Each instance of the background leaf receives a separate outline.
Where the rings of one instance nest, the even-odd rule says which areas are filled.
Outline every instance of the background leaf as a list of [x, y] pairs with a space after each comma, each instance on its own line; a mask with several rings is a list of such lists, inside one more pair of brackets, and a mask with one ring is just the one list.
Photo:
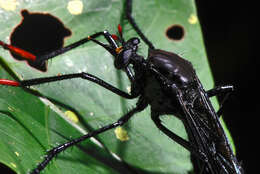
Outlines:
[[[35, 96], [33, 91], [10, 87], [1, 87], [0, 94], [0, 161], [10, 167], [18, 173], [25, 173], [33, 168], [41, 161], [45, 151], [72, 138], [75, 138], [85, 133], [115, 121], [135, 105], [136, 100], [127, 101], [100, 87], [90, 82], [79, 79], [65, 81], [36, 86], [32, 88], [47, 98]], [[94, 140], [83, 143], [84, 150], [79, 147], [61, 153], [44, 171], [50, 173], [132, 173], [130, 169], [144, 173], [187, 173], [192, 170], [188, 152], [183, 148], [165, 136], [155, 127], [150, 118], [150, 107], [134, 117], [124, 127], [128, 132], [129, 140], [125, 142], [118, 141], [113, 130], [103, 133]], [[135, 0], [133, 6], [133, 14], [140, 27], [157, 48], [178, 53], [193, 63], [199, 77], [204, 85], [205, 89], [213, 88], [213, 83], [207, 61], [200, 29], [196, 16], [196, 10], [193, 1], [147, 1]], [[116, 25], [122, 21], [123, 7], [123, 0], [101, 0], [97, 1], [93, 0], [83, 1], [83, 12], [79, 15], [71, 15], [67, 9], [68, 1], [32, 0], [30, 1], [18, 1], [15, 10], [11, 11], [0, 8], [0, 39], [7, 42], [12, 29], [21, 21], [20, 10], [25, 8], [31, 12], [47, 12], [59, 18], [72, 32], [72, 36], [66, 39], [65, 46], [93, 33], [107, 29], [111, 33], [116, 33]], [[103, 49], [92, 43], [88, 43], [50, 61], [48, 73], [42, 73], [28, 67], [26, 63], [14, 60], [7, 51], [1, 51], [0, 55], [2, 67], [0, 67], [0, 78], [11, 79], [11, 71], [20, 78], [25, 79], [57, 75], [59, 73], [65, 74], [85, 71], [94, 74], [125, 91], [131, 86], [124, 74], [114, 69], [112, 57]], [[182, 25], [185, 32], [184, 38], [179, 41], [170, 40], [165, 36], [166, 29], [174, 24]], [[174, 117], [167, 116], [163, 119], [177, 134], [183, 137], [187, 137], [182, 123]], [[68, 110], [74, 110], [81, 123], [73, 123], [67, 120], [63, 113]], [[124, 34], [125, 39], [138, 36], [128, 23], [123, 22]], [[147, 57], [147, 48], [142, 41], [139, 52], [142, 56]], [[115, 154], [121, 158], [128, 166], [115, 158], [111, 153]], [[194, 23], [190, 22], [191, 18], [195, 19]], [[5, 72], [10, 67], [9, 73]]]

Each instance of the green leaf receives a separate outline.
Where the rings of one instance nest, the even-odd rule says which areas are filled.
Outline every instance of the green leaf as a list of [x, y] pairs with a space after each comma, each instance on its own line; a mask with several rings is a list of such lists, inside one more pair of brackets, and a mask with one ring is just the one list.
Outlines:
[[[10, 167], [18, 173], [26, 173], [35, 167], [42, 160], [46, 150], [57, 145], [113, 122], [122, 116], [127, 110], [135, 105], [136, 100], [125, 100], [95, 84], [81, 79], [74, 79], [65, 81], [46, 84], [32, 87], [33, 90], [24, 90], [20, 88], [0, 86], [0, 161]], [[136, 170], [140, 168], [140, 173], [187, 173], [192, 170], [192, 165], [187, 151], [179, 145], [168, 138], [157, 129], [150, 118], [150, 108], [134, 116], [124, 128], [128, 133], [128, 141], [120, 141], [116, 136], [113, 129], [93, 139], [84, 142], [83, 146], [72, 148], [60, 154], [43, 172], [47, 173], [70, 173], [131, 173], [128, 167]], [[207, 61], [200, 28], [196, 13], [194, 1], [171, 0], [157, 1], [134, 0], [133, 7], [133, 14], [141, 29], [154, 44], [156, 48], [177, 53], [192, 62], [205, 88], [209, 89], [213, 87], [213, 82]], [[112, 33], [116, 33], [118, 23], [122, 22], [123, 6], [123, 0], [89, 0], [83, 2], [83, 12], [78, 15], [73, 15], [66, 9], [69, 1], [35, 0], [30, 1], [18, 1], [13, 11], [8, 11], [0, 2], [0, 40], [7, 42], [12, 30], [21, 21], [20, 10], [25, 8], [31, 12], [47, 12], [59, 18], [72, 32], [72, 36], [65, 40], [65, 46], [98, 31], [108, 30]], [[49, 62], [48, 73], [42, 73], [28, 67], [26, 63], [14, 60], [8, 52], [1, 50], [0, 55], [1, 64], [0, 69], [0, 78], [11, 79], [15, 76], [24, 79], [28, 79], [49, 76], [54, 76], [60, 73], [66, 74], [84, 71], [93, 74], [125, 91], [129, 90], [130, 84], [125, 74], [114, 69], [112, 56], [99, 46], [92, 43], [88, 43], [63, 55], [58, 56]], [[185, 32], [184, 38], [179, 41], [174, 41], [167, 38], [165, 32], [172, 24], [177, 24], [183, 27]], [[185, 130], [180, 120], [168, 116], [163, 119], [177, 134], [185, 138], [187, 137]], [[123, 23], [125, 39], [138, 36], [128, 23]], [[68, 110], [73, 110], [80, 122], [76, 123], [69, 121], [64, 113]], [[147, 56], [147, 46], [142, 42], [138, 52], [145, 57]], [[125, 166], [122, 161], [130, 166]], [[217, 106], [215, 99], [213, 103]], [[42, 95], [47, 97], [38, 97]], [[120, 157], [120, 161], [116, 156]]]

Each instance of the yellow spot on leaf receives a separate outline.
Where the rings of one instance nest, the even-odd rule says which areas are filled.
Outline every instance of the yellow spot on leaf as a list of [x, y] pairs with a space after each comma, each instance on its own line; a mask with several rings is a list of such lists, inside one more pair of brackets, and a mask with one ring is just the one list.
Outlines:
[[67, 118], [71, 121], [75, 123], [78, 123], [79, 121], [78, 117], [77, 116], [74, 112], [68, 110], [68, 111], [65, 112], [65, 116], [67, 116]]
[[14, 109], [10, 106], [8, 106], [8, 110], [10, 111], [14, 111]]
[[127, 86], [127, 88], [126, 88], [129, 94], [131, 91], [131, 86]]
[[16, 10], [16, 6], [20, 3], [15, 0], [0, 0], [0, 7], [7, 11], [15, 11]]
[[198, 21], [198, 19], [196, 15], [195, 14], [191, 14], [188, 20], [189, 23], [192, 24], [196, 24]]
[[17, 152], [15, 152], [16, 156], [20, 156], [21, 155]]
[[117, 127], [114, 132], [115, 132], [116, 136], [116, 138], [120, 140], [121, 141], [125, 141], [129, 140], [129, 137], [127, 131], [121, 127]]
[[72, 0], [68, 2], [67, 8], [69, 12], [73, 15], [78, 15], [82, 13], [83, 9], [83, 4], [81, 0]]
[[12, 163], [10, 163], [15, 169], [17, 167], [16, 164]]

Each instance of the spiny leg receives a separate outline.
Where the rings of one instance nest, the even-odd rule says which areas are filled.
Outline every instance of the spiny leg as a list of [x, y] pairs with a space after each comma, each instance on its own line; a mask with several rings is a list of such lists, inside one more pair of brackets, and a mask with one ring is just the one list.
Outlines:
[[129, 22], [135, 30], [137, 33], [141, 38], [148, 46], [151, 49], [155, 49], [155, 47], [153, 45], [146, 36], [145, 36], [136, 23], [134, 18], [132, 16], [132, 0], [126, 0], [125, 5], [126, 5], [125, 8], [126, 17]]
[[105, 126], [101, 128], [91, 132], [78, 138], [72, 140], [68, 142], [58, 146], [48, 151], [48, 152], [43, 161], [39, 164], [37, 166], [34, 170], [29, 173], [32, 174], [39, 174], [48, 164], [51, 160], [61, 152], [72, 146], [81, 142], [91, 137], [97, 136], [99, 134], [109, 130], [116, 127], [124, 125], [134, 114], [140, 112], [145, 108], [147, 107], [147, 104], [140, 99], [139, 100], [135, 108], [131, 109], [128, 113], [123, 116], [117, 121], [111, 124]]

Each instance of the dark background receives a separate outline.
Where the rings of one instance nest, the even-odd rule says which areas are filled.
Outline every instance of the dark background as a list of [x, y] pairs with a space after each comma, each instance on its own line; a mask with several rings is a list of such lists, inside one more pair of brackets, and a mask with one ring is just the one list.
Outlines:
[[[257, 156], [254, 147], [252, 146], [257, 140], [253, 132], [259, 128], [253, 123], [257, 122], [256, 106], [258, 95], [256, 87], [258, 85], [256, 79], [256, 59], [252, 58], [255, 56], [254, 51], [259, 52], [252, 49], [252, 37], [255, 37], [253, 32], [256, 27], [257, 20], [253, 21], [253, 16], [250, 16], [251, 9], [249, 9], [249, 5], [242, 1], [229, 0], [227, 1], [218, 1], [196, 0], [199, 17], [203, 32], [205, 43], [210, 64], [216, 85], [231, 84], [235, 85], [235, 91], [224, 105], [224, 119], [232, 135], [235, 142], [238, 159], [241, 161], [246, 173], [254, 173], [257, 171], [253, 171], [251, 166], [256, 162]], [[5, 170], [0, 165], [1, 174]]]
[[[230, 131], [235, 142], [238, 159], [241, 161], [246, 173], [255, 173], [249, 165], [252, 165], [257, 158], [256, 154], [252, 145], [257, 141], [256, 137], [252, 134], [258, 128], [254, 126], [254, 119], [257, 123], [257, 116], [256, 109], [257, 97], [256, 86], [258, 85], [256, 79], [256, 59], [252, 58], [255, 56], [252, 47], [252, 38], [253, 32], [256, 27], [256, 21], [258, 20], [253, 21], [253, 16], [250, 15], [252, 9], [250, 9], [248, 4], [243, 1], [227, 0], [229, 1], [218, 1], [196, 0], [198, 14], [203, 32], [208, 57], [216, 85], [227, 84], [231, 84], [235, 86], [235, 91], [224, 105], [224, 112], [223, 117]], [[222, 101], [220, 97], [218, 101]]]

